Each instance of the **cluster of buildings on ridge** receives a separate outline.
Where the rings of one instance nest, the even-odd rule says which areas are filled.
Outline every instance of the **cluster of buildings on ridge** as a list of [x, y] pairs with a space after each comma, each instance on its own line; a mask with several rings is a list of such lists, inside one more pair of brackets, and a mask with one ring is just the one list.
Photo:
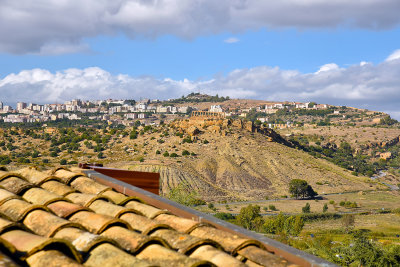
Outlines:
[[[177, 116], [189, 115], [191, 111], [198, 109], [190, 106], [175, 106], [171, 104], [166, 104], [157, 100], [152, 100], [146, 99], [136, 102], [132, 100], [114, 100], [110, 99], [106, 100], [86, 101], [82, 101], [77, 99], [60, 104], [46, 104], [42, 105], [32, 103], [18, 102], [15, 109], [0, 102], [0, 113], [5, 115], [0, 117], [0, 121], [12, 123], [41, 122], [53, 121], [65, 119], [70, 120], [79, 120], [83, 118], [94, 120], [100, 120], [121, 124], [128, 126], [133, 124], [132, 120], [144, 120], [148, 124], [153, 124], [168, 117], [173, 119]], [[271, 115], [281, 109], [287, 108], [316, 109], [325, 109], [330, 106], [323, 104], [286, 102], [281, 103], [269, 104], [253, 108], [233, 109], [226, 109], [218, 105], [212, 105], [207, 111], [223, 113], [227, 116], [236, 115], [242, 117], [246, 117], [249, 112], [255, 109], [256, 112], [264, 112]], [[260, 118], [261, 122], [266, 122], [268, 118]]]

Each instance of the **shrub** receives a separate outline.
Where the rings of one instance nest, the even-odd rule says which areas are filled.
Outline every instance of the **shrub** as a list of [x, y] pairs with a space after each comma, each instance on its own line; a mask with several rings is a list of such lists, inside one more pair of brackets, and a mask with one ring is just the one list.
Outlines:
[[161, 154], [161, 152], [162, 151], [158, 150], [157, 149], [156, 154]]
[[170, 157], [178, 157], [178, 154], [174, 152], [170, 154]]
[[191, 152], [191, 156], [195, 156], [197, 155], [193, 152]]
[[205, 139], [203, 142], [204, 144], [208, 144], [209, 142], [209, 141]]
[[336, 203], [335, 202], [334, 200], [330, 200], [329, 203], [330, 204], [332, 205]]
[[188, 206], [204, 205], [205, 203], [204, 201], [198, 198], [198, 196], [197, 192], [189, 188], [187, 184], [181, 183], [176, 187], [171, 189], [168, 194], [167, 197], [172, 200], [181, 204]]
[[342, 218], [342, 224], [346, 231], [347, 232], [348, 232], [354, 227], [355, 223], [355, 218], [353, 214], [344, 214]]
[[47, 159], [42, 159], [42, 162], [45, 163], [49, 163], [49, 160]]
[[302, 212], [305, 213], [310, 213], [310, 204], [309, 203], [305, 203], [307, 204], [302, 208]]
[[264, 206], [266, 207], [263, 207], [263, 209], [266, 213], [268, 211], [268, 207]]
[[213, 203], [209, 203], [208, 206], [209, 209], [214, 209], [214, 204]]
[[277, 210], [275, 206], [276, 205], [269, 205], [269, 209], [272, 211], [276, 211]]
[[182, 140], [182, 143], [193, 143], [193, 142], [190, 137], [190, 136], [187, 137]]
[[67, 164], [67, 160], [65, 159], [61, 159], [60, 161], [60, 165], [66, 165]]
[[190, 152], [186, 150], [185, 150], [183, 151], [182, 152], [182, 156], [185, 156], [190, 155]]
[[216, 213], [214, 216], [219, 219], [227, 221], [231, 221], [235, 219], [236, 217], [229, 213], [219, 212], [220, 213]]
[[279, 215], [275, 216], [271, 216], [266, 219], [263, 225], [263, 228], [264, 232], [272, 234], [276, 234], [297, 235], [300, 233], [304, 226], [304, 221], [301, 216], [286, 216], [281, 213]]
[[392, 212], [396, 214], [400, 215], [400, 208], [396, 208], [395, 210], [394, 208]]
[[166, 150], [163, 154], [164, 157], [169, 157], [169, 154]]
[[328, 206], [326, 202], [323, 207], [323, 211], [324, 213], [328, 210]]

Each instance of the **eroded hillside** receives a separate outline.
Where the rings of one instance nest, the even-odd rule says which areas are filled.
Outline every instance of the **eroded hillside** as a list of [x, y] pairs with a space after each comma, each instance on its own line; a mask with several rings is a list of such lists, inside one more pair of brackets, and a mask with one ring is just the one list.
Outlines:
[[[198, 140], [192, 143], [182, 142], [186, 139], [173, 135], [163, 139], [164, 143], [151, 142], [152, 136], [147, 141], [146, 150], [150, 151], [143, 162], [127, 163], [121, 167], [133, 170], [160, 172], [162, 193], [167, 194], [170, 189], [182, 184], [186, 185], [188, 190], [194, 190], [205, 200], [244, 199], [259, 199], [277, 197], [288, 195], [288, 184], [291, 179], [299, 178], [307, 180], [319, 193], [326, 193], [374, 189], [377, 184], [368, 178], [354, 176], [349, 172], [325, 160], [315, 158], [304, 152], [273, 141], [269, 137], [257, 132], [253, 133], [249, 131], [235, 127], [230, 127], [228, 131], [221, 134], [214, 129], [210, 131], [205, 129], [193, 139]], [[180, 156], [172, 158], [163, 156], [164, 152], [181, 154], [185, 150], [197, 155]], [[172, 133], [180, 130], [174, 129]], [[122, 164], [117, 164], [120, 168]]]

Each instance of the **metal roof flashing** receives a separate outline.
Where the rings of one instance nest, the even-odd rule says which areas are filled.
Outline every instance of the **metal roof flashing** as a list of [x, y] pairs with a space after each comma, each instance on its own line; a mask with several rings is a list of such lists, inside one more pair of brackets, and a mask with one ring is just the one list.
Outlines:
[[150, 204], [158, 208], [167, 210], [171, 213], [180, 217], [194, 220], [199, 222], [211, 224], [218, 229], [229, 232], [241, 237], [250, 238], [260, 242], [267, 250], [295, 264], [302, 266], [315, 266], [328, 267], [339, 266], [335, 264], [279, 242], [259, 234], [222, 220], [210, 215], [198, 211], [191, 208], [172, 201], [150, 192], [98, 172], [93, 170], [83, 170], [82, 172], [92, 179], [104, 185], [109, 186], [121, 193], [131, 196], [137, 197]]

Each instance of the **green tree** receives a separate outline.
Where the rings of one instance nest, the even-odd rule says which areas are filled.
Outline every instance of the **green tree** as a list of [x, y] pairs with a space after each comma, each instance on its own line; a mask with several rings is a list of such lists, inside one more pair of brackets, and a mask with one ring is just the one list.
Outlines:
[[60, 161], [60, 165], [66, 165], [67, 164], [67, 160], [65, 159], [61, 159]]
[[289, 191], [291, 195], [297, 199], [302, 198], [311, 198], [317, 195], [317, 194], [312, 188], [305, 180], [299, 179], [294, 179], [290, 181], [289, 186]]
[[260, 206], [256, 205], [251, 205], [251, 204], [246, 207], [241, 208], [239, 215], [236, 218], [236, 222], [243, 227], [250, 230], [254, 230], [259, 223], [261, 218], [262, 220], [262, 216], [260, 214]]

